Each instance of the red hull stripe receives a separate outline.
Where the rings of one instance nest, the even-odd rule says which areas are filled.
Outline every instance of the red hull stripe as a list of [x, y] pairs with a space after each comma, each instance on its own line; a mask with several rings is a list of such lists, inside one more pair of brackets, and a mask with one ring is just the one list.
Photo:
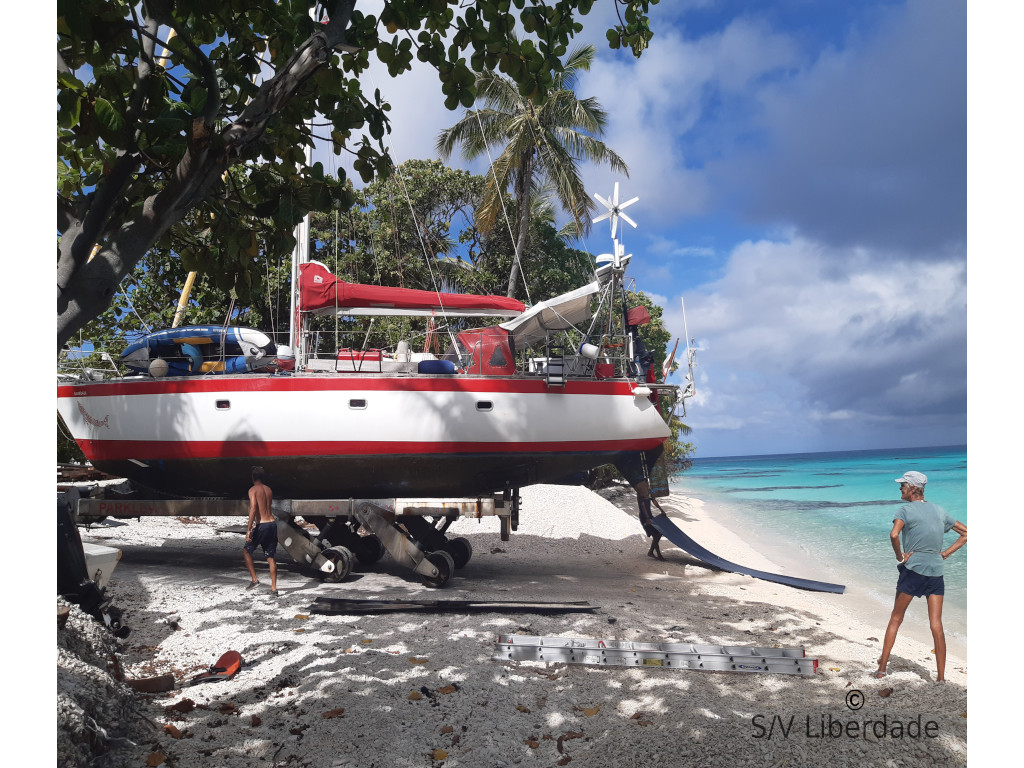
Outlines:
[[541, 454], [637, 451], [654, 449], [664, 441], [658, 438], [595, 442], [522, 442], [518, 443], [462, 442], [368, 442], [346, 441], [279, 441], [268, 443], [257, 441], [190, 441], [186, 442], [105, 440], [81, 440], [79, 444], [89, 460], [175, 460], [248, 457], [308, 457], [312, 456], [363, 457], [378, 455], [414, 455], [520, 453]]
[[568, 381], [564, 387], [548, 388], [544, 379], [455, 377], [349, 377], [340, 375], [327, 377], [247, 376], [235, 378], [213, 377], [200, 377], [177, 380], [142, 380], [127, 382], [96, 383], [58, 386], [57, 397], [92, 396], [116, 396], [203, 393], [257, 392], [362, 391], [507, 393], [614, 395], [632, 395], [632, 384], [627, 381]]

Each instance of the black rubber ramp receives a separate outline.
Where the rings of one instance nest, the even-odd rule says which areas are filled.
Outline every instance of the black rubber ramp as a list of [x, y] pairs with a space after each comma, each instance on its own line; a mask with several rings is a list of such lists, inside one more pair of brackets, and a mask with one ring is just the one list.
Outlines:
[[680, 529], [663, 513], [652, 518], [652, 525], [667, 539], [681, 549], [708, 565], [728, 571], [801, 589], [842, 594], [845, 590], [845, 585], [834, 584], [770, 573], [745, 567], [726, 560], [712, 553], [693, 540]]

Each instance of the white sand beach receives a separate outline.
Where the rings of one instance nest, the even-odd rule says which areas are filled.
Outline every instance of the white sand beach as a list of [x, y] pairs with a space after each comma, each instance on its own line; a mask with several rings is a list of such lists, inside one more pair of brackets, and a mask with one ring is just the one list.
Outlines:
[[[703, 567], [666, 541], [661, 544], [666, 563], [649, 558], [631, 490], [598, 494], [579, 487], [537, 486], [524, 489], [520, 529], [502, 543], [496, 519], [460, 520], [448, 531], [472, 542], [474, 556], [443, 590], [429, 590], [411, 573], [386, 558], [368, 570], [357, 570], [341, 584], [324, 584], [280, 554], [278, 599], [270, 596], [266, 563], [256, 557], [262, 587], [247, 593], [240, 535], [216, 530], [245, 520], [233, 518], [154, 519], [94, 526], [82, 539], [121, 548], [124, 554], [107, 591], [133, 631], [112, 656], [127, 679], [172, 673], [180, 688], [160, 695], [133, 693], [119, 680], [113, 659], [96, 650], [102, 629], [76, 609], [58, 637], [58, 763], [83, 766], [91, 751], [73, 736], [86, 731], [90, 697], [105, 702], [90, 715], [105, 734], [93, 737], [108, 766], [285, 765], [321, 767], [574, 765], [587, 766], [771, 765], [896, 766], [966, 765], [967, 669], [963, 654], [949, 653], [944, 684], [937, 683], [931, 645], [914, 638], [928, 631], [923, 611], [909, 614], [884, 680], [872, 678], [885, 624], [874, 624], [844, 595], [813, 593]], [[642, 641], [802, 648], [820, 664], [813, 677], [493, 660], [498, 633]], [[595, 612], [542, 615], [521, 612], [318, 615], [308, 609], [317, 596], [386, 599], [579, 601], [595, 606]], [[774, 562], [705, 513], [700, 503], [677, 494], [660, 501], [683, 530], [714, 553], [747, 566], [826, 580], [830, 574], [794, 573], [792, 564]], [[245, 665], [233, 679], [181, 688], [229, 649], [240, 651]]]

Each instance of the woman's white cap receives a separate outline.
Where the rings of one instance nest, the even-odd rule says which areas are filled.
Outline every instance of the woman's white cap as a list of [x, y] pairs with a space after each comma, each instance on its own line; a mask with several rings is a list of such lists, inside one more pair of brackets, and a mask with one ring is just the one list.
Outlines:
[[927, 482], [927, 477], [922, 473], [914, 471], [908, 471], [901, 477], [896, 479], [895, 482], [900, 483], [906, 483], [913, 486], [923, 488]]

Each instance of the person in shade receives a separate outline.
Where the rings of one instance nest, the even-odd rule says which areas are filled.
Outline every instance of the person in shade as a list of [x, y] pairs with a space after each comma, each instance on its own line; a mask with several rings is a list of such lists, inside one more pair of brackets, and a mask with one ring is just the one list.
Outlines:
[[[924, 500], [924, 493], [927, 477], [920, 472], [909, 471], [895, 481], [900, 484], [901, 497], [906, 503], [895, 514], [890, 539], [898, 565], [899, 574], [894, 605], [884, 638], [882, 652], [874, 677], [885, 677], [888, 660], [907, 608], [915, 597], [926, 597], [929, 620], [935, 648], [938, 681], [944, 681], [946, 647], [941, 617], [944, 592], [943, 562], [967, 542], [967, 530], [965, 525], [952, 519], [943, 508]], [[960, 536], [949, 548], [942, 549], [944, 534], [952, 530]]]
[[665, 560], [660, 551], [660, 541], [663, 535], [650, 523], [653, 517], [651, 508], [652, 502], [664, 514], [664, 510], [652, 495], [648, 481], [644, 480], [635, 486], [639, 510], [639, 518], [646, 535], [653, 540], [648, 552], [648, 556], [660, 560]]
[[275, 557], [278, 540], [277, 525], [272, 513], [271, 506], [273, 495], [271, 488], [263, 483], [264, 472], [262, 467], [252, 467], [251, 477], [253, 484], [249, 491], [250, 507], [245, 544], [243, 551], [245, 562], [252, 580], [245, 590], [251, 590], [260, 585], [254, 569], [253, 554], [258, 545], [262, 548], [268, 563], [271, 582], [271, 595], [278, 597], [276, 582], [277, 567]]

